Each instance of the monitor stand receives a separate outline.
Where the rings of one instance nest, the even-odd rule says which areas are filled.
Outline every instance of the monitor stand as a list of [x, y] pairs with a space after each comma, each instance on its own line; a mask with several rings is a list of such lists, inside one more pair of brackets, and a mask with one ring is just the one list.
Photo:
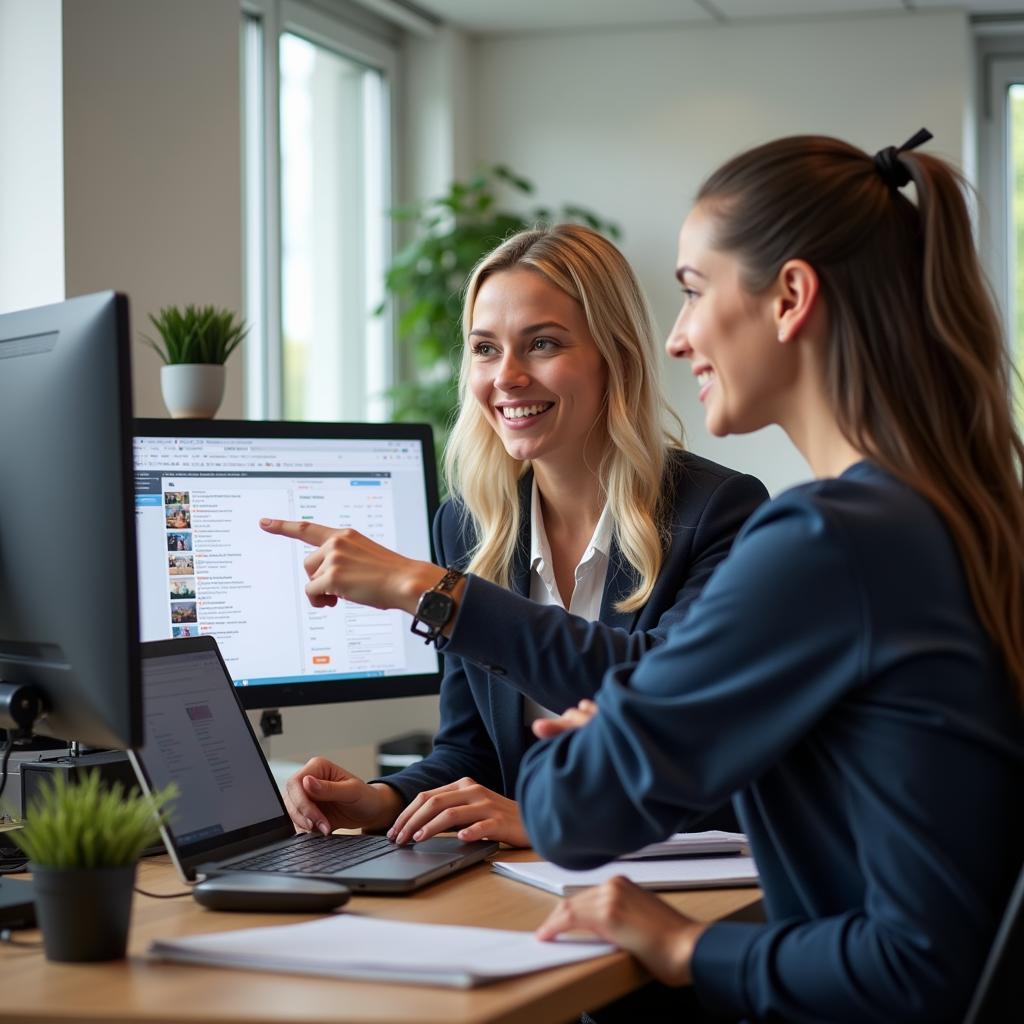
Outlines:
[[13, 928], [32, 927], [35, 923], [34, 889], [31, 881], [0, 876], [0, 928]]

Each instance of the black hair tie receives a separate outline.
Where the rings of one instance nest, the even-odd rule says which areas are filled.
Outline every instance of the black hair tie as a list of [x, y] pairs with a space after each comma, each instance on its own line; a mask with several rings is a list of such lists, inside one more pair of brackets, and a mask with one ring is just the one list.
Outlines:
[[911, 180], [910, 172], [900, 159], [900, 153], [914, 149], [934, 137], [928, 129], [922, 128], [909, 139], [899, 147], [886, 147], [875, 154], [873, 161], [875, 169], [888, 186], [894, 189], [899, 189], [908, 184]]

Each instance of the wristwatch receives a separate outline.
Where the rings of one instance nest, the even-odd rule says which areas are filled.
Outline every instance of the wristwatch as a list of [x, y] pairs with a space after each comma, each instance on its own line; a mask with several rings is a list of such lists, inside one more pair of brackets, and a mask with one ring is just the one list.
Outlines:
[[411, 626], [411, 632], [425, 638], [425, 643], [437, 642], [443, 628], [451, 619], [455, 610], [455, 601], [450, 592], [464, 575], [460, 570], [450, 567], [434, 587], [426, 591], [420, 596]]

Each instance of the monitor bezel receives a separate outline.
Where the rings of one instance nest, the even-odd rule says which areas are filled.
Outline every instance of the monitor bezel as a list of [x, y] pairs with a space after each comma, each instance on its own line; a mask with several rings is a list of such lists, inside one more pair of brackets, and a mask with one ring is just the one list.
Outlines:
[[[0, 315], [0, 344], [53, 336], [50, 347], [0, 356], [0, 367], [10, 358], [31, 360], [40, 388], [30, 421], [19, 420], [7, 443], [25, 452], [49, 474], [60, 474], [61, 460], [78, 459], [77, 467], [102, 457], [104, 478], [120, 484], [119, 492], [107, 496], [101, 482], [98, 502], [105, 514], [104, 531], [110, 542], [96, 546], [108, 574], [116, 564], [111, 600], [94, 600], [94, 606], [108, 609], [106, 622], [97, 623], [77, 610], [72, 617], [50, 597], [38, 601], [10, 596], [11, 619], [5, 621], [0, 595], [0, 681], [34, 687], [42, 698], [43, 712], [30, 729], [36, 735], [83, 743], [99, 748], [124, 749], [143, 741], [134, 497], [131, 339], [128, 296], [107, 291]], [[32, 503], [40, 536], [21, 539], [36, 561], [31, 569], [67, 594], [92, 567], [65, 557], [53, 533], [74, 535], [76, 523], [71, 512], [58, 504], [40, 508], [41, 496], [22, 486], [17, 473], [3, 480], [10, 502]], [[14, 565], [4, 565], [7, 581], [16, 579]], [[94, 630], [88, 643], [82, 641], [81, 630]], [[8, 513], [0, 501], [0, 520]], [[0, 542], [0, 561], [7, 551]], [[0, 405], [6, 396], [0, 386]]]
[[[438, 507], [437, 475], [432, 430], [428, 424], [398, 423], [331, 423], [307, 421], [181, 420], [141, 418], [135, 420], [132, 449], [134, 458], [134, 439], [150, 437], [227, 438], [250, 439], [406, 440], [421, 444], [424, 455], [424, 472], [427, 494], [428, 536], [431, 560], [435, 560], [432, 526]], [[438, 668], [434, 673], [315, 682], [293, 682], [233, 687], [246, 710], [302, 706], [431, 695], [439, 694], [444, 665], [439, 654]]]

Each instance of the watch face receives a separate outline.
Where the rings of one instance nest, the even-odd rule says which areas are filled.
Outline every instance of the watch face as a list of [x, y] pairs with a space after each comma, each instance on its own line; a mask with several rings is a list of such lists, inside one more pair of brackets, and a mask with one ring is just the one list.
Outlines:
[[432, 626], [439, 627], [445, 625], [450, 617], [454, 606], [454, 599], [448, 594], [432, 590], [426, 592], [421, 596], [416, 613], [416, 618]]

